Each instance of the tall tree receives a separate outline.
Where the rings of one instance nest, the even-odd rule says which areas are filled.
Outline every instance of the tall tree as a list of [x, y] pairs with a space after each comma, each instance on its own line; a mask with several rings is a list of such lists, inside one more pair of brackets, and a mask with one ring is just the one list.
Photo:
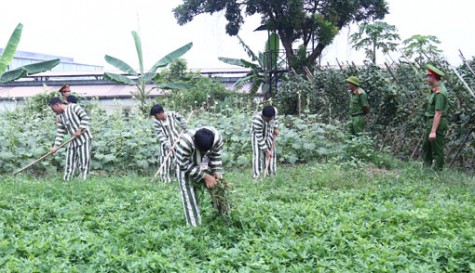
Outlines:
[[436, 36], [430, 35], [421, 35], [417, 34], [403, 41], [404, 47], [402, 51], [405, 57], [410, 58], [414, 57], [414, 59], [419, 65], [423, 67], [426, 62], [435, 60], [440, 58], [442, 51], [437, 47], [441, 42]]
[[382, 21], [371, 23], [366, 22], [361, 24], [359, 27], [359, 31], [351, 35], [350, 39], [353, 45], [353, 48], [358, 49], [365, 48], [366, 57], [374, 64], [376, 64], [376, 58], [377, 50], [381, 49], [384, 54], [386, 54], [391, 51], [395, 51], [398, 44], [397, 42], [400, 38], [395, 26]]
[[[192, 21], [194, 17], [201, 14], [218, 12], [224, 10], [227, 21], [226, 32], [230, 35], [237, 35], [244, 21], [243, 15], [251, 15], [258, 14], [262, 16], [262, 24], [269, 30], [277, 33], [280, 37], [290, 67], [300, 71], [302, 67], [312, 65], [321, 54], [324, 48], [330, 44], [341, 29], [350, 23], [378, 19], [382, 19], [388, 12], [386, 0], [353, 0], [349, 1], [337, 0], [256, 0], [239, 1], [233, 0], [184, 0], [182, 4], [173, 10], [178, 23], [182, 25]], [[300, 48], [297, 53], [294, 48]], [[302, 55], [302, 48], [305, 54]]]

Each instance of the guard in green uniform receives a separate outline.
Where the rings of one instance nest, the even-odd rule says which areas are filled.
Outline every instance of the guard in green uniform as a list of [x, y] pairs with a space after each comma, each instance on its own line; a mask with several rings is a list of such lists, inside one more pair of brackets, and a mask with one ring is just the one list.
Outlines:
[[369, 106], [366, 93], [360, 86], [360, 82], [358, 78], [354, 76], [352, 76], [346, 79], [347, 85], [351, 92], [350, 110], [351, 120], [349, 126], [349, 130], [351, 134], [355, 136], [364, 132], [365, 128], [365, 116], [369, 111]]
[[448, 98], [446, 89], [444, 85], [441, 81], [441, 77], [445, 76], [442, 71], [429, 64], [427, 66], [428, 72], [426, 76], [429, 84], [432, 87], [426, 112], [425, 111], [426, 127], [423, 145], [423, 157], [425, 166], [431, 167], [434, 162], [434, 170], [442, 170], [444, 163], [444, 149], [445, 134], [448, 127], [448, 123], [446, 118], [448, 109]]

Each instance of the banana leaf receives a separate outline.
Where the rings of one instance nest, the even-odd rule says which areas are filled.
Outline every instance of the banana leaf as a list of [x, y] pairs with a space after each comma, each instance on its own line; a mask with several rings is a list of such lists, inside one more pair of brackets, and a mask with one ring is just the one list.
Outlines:
[[246, 53], [247, 53], [250, 58], [251, 56], [251, 60], [254, 61], [258, 60], [257, 56], [251, 49], [241, 38], [238, 34], [237, 36], [239, 42], [243, 48]]
[[129, 65], [123, 61], [114, 57], [107, 55], [105, 55], [105, 58], [106, 62], [120, 70], [125, 73], [132, 74], [137, 74], [135, 70]]
[[148, 72], [146, 73], [141, 77], [141, 81], [142, 81], [146, 83], [152, 81], [160, 75], [158, 73], [154, 73]]
[[244, 66], [244, 67], [248, 68], [257, 69], [261, 69], [263, 68], [258, 65], [250, 62], [243, 59], [241, 59], [241, 61]]
[[275, 33], [272, 33], [269, 37], [266, 43], [265, 49], [268, 54], [267, 53], [265, 57], [265, 62], [264, 62], [268, 68], [276, 69], [277, 65], [278, 53], [280, 49], [280, 40], [279, 36]]
[[249, 75], [249, 74], [245, 76], [240, 78], [234, 85], [234, 88], [238, 89], [242, 88], [245, 84], [247, 84], [251, 82], [253, 78], [253, 75]]
[[104, 74], [104, 78], [111, 81], [127, 85], [136, 85], [136, 83], [132, 80], [125, 76], [118, 74], [106, 72]]
[[0, 82], [4, 83], [6, 82], [10, 82], [23, 77], [27, 75], [27, 71], [21, 67], [16, 69], [8, 71], [0, 75]]
[[132, 31], [132, 33], [134, 40], [138, 56], [139, 60], [140, 72], [140, 74], [144, 74], [143, 56], [142, 52], [142, 48], [141, 41], [140, 37], [136, 31]]
[[167, 66], [169, 63], [175, 60], [183, 55], [190, 50], [193, 45], [191, 42], [179, 48], [168, 54], [155, 63], [149, 71], [150, 72], [154, 72], [159, 68]]
[[219, 60], [225, 63], [232, 65], [243, 67], [247, 68], [249, 66], [245, 66], [241, 60], [241, 59], [232, 58], [222, 57], [218, 57]]
[[21, 38], [22, 28], [23, 30], [23, 26], [20, 22], [13, 32], [9, 40], [6, 45], [2, 54], [0, 58], [0, 73], [1, 73], [5, 72], [8, 66], [14, 57], [16, 50]]
[[55, 59], [51, 60], [45, 61], [26, 65], [21, 67], [21, 68], [25, 69], [28, 75], [39, 73], [50, 70], [55, 67], [60, 63], [60, 59]]

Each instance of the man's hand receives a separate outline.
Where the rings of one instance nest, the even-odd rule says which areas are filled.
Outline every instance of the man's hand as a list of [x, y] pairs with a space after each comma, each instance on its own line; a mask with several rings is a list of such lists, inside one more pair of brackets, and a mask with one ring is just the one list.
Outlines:
[[211, 189], [213, 188], [217, 185], [217, 181], [215, 177], [209, 174], [205, 174], [204, 176], [203, 174], [203, 178], [206, 184], [207, 188]]
[[59, 146], [55, 146], [51, 148], [50, 153], [54, 155], [59, 148]]
[[81, 129], [77, 129], [79, 130], [75, 131], [74, 135], [76, 136], [74, 137], [80, 137], [81, 133], [82, 135], [82, 130]]
[[274, 136], [278, 136], [279, 134], [279, 129], [278, 128], [274, 128], [273, 136], [274, 134]]
[[429, 135], [429, 141], [431, 141], [431, 142], [436, 140], [436, 132], [431, 132]]
[[213, 175], [216, 179], [217, 180], [222, 178], [222, 174], [220, 173], [214, 173]]
[[272, 158], [272, 150], [268, 150], [266, 153], [266, 158], [268, 159]]

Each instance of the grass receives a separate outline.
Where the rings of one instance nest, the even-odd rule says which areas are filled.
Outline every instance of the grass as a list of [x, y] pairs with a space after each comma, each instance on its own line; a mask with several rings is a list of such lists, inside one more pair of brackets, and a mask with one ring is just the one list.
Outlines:
[[201, 194], [203, 224], [196, 228], [186, 227], [177, 184], [152, 184], [149, 177], [133, 176], [93, 176], [86, 182], [77, 181], [66, 183], [60, 180], [60, 176], [37, 179], [25, 176], [16, 177], [3, 176], [0, 191], [0, 272], [475, 272], [475, 178], [456, 172], [434, 174], [413, 163], [401, 163], [392, 171], [379, 170], [369, 166], [349, 166], [329, 164], [313, 164], [281, 168], [277, 177], [256, 182], [250, 179], [250, 170], [228, 172], [225, 177], [235, 185], [232, 195], [234, 207], [229, 220], [218, 217], [212, 208], [206, 191]]

